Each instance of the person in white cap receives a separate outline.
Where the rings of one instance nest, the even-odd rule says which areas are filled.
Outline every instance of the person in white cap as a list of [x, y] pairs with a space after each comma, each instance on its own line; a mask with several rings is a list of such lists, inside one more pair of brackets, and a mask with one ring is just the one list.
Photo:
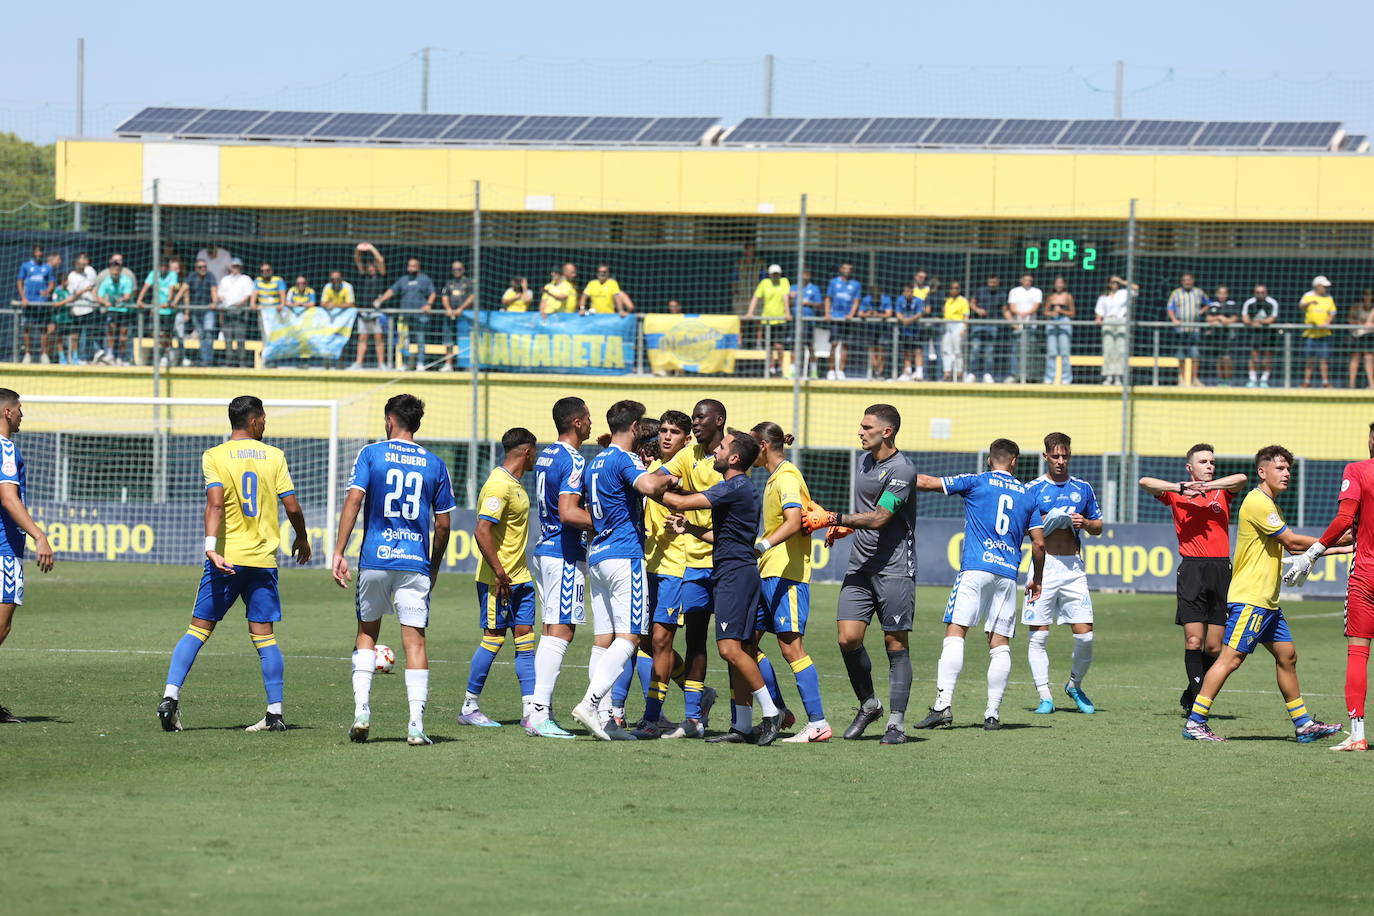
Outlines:
[[745, 320], [753, 319], [761, 303], [761, 325], [770, 327], [771, 344], [767, 355], [766, 376], [772, 376], [780, 373], [784, 342], [783, 326], [792, 319], [790, 300], [791, 287], [789, 280], [782, 275], [782, 268], [776, 263], [768, 267], [767, 276], [758, 283], [749, 302]]
[[1300, 301], [1306, 327], [1303, 333], [1305, 365], [1302, 387], [1310, 387], [1314, 364], [1319, 364], [1322, 387], [1331, 388], [1329, 377], [1329, 361], [1331, 353], [1331, 334], [1330, 325], [1334, 322], [1337, 310], [1334, 300], [1329, 294], [1331, 283], [1325, 275], [1314, 277], [1311, 290], [1305, 294]]

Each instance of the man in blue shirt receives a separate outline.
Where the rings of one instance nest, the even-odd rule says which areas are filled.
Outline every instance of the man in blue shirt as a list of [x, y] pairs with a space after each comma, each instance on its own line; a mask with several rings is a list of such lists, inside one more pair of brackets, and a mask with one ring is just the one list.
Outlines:
[[1006, 298], [1000, 287], [1000, 279], [996, 274], [987, 276], [984, 286], [970, 302], [972, 317], [983, 320], [972, 322], [969, 340], [968, 370], [975, 378], [989, 384], [1001, 374], [1001, 355], [998, 351], [1000, 334], [1000, 321]]
[[[806, 349], [806, 356], [804, 367], [813, 378], [816, 374], [814, 344], [814, 331], [822, 325], [813, 321], [822, 315], [824, 303], [820, 287], [812, 281], [812, 274], [808, 271], [803, 271], [801, 283], [791, 290], [795, 308], [803, 323], [804, 345]], [[813, 320], [808, 327], [806, 323], [809, 318]], [[793, 371], [803, 371], [795, 365]]]
[[829, 318], [831, 367], [827, 374], [828, 379], [845, 379], [845, 373], [848, 339], [851, 335], [849, 321], [856, 315], [861, 299], [862, 284], [852, 277], [852, 264], [846, 262], [839, 266], [838, 275], [829, 281], [824, 301], [825, 314]]
[[[419, 258], [408, 258], [406, 272], [399, 277], [388, 290], [377, 299], [375, 305], [381, 307], [395, 296], [400, 296], [400, 309], [414, 314], [407, 315], [407, 321], [414, 330], [413, 340], [408, 339], [406, 349], [408, 368], [414, 370], [424, 365], [423, 355], [428, 335], [429, 322], [433, 318], [438, 319], [430, 311], [436, 297], [436, 289], [428, 275], [422, 272]], [[418, 345], [412, 350], [411, 342]]]
[[1032, 573], [1026, 587], [1027, 600], [1034, 601], [1040, 593], [1045, 551], [1036, 501], [1014, 474], [1020, 450], [1015, 442], [1001, 437], [989, 445], [988, 472], [947, 477], [917, 476], [917, 489], [959, 495], [965, 499], [965, 528], [960, 567], [945, 612], [946, 633], [937, 671], [937, 697], [927, 716], [914, 727], [924, 729], [953, 725], [951, 704], [957, 680], [963, 665], [966, 632], [985, 618], [990, 657], [984, 730], [1000, 729], [1000, 705], [1011, 669], [1009, 642], [1016, 629], [1014, 593], [1021, 559], [1021, 544], [1028, 531], [1032, 539]]
[[40, 245], [33, 245], [31, 259], [21, 264], [17, 275], [16, 286], [19, 301], [23, 303], [22, 320], [23, 327], [22, 338], [23, 354], [22, 363], [32, 362], [30, 343], [31, 329], [35, 329], [42, 335], [46, 330], [51, 310], [49, 301], [57, 278], [44, 256], [44, 248]]
[[424, 402], [411, 394], [399, 394], [388, 400], [383, 411], [387, 439], [363, 447], [356, 458], [340, 520], [332, 565], [334, 580], [345, 589], [352, 581], [344, 552], [361, 509], [364, 522], [364, 535], [359, 554], [356, 594], [357, 634], [352, 660], [355, 719], [349, 734], [354, 742], [366, 741], [370, 727], [370, 688], [376, 665], [375, 648], [383, 616], [395, 612], [400, 626], [406, 661], [405, 681], [410, 710], [407, 744], [419, 746], [433, 744], [424, 731], [423, 714], [428, 694], [428, 664], [425, 638], [429, 615], [430, 595], [449, 542], [451, 511], [456, 507], [448, 469], [441, 459], [413, 441], [424, 414]]
[[594, 532], [587, 551], [587, 582], [597, 631], [613, 633], [614, 639], [595, 662], [587, 692], [571, 714], [596, 737], [605, 740], [636, 740], [610, 714], [611, 691], [637, 650], [641, 638], [648, 635], [650, 619], [647, 604], [648, 584], [644, 566], [643, 496], [656, 497], [678, 482], [674, 476], [647, 472], [637, 456], [637, 442], [645, 408], [641, 402], [624, 400], [614, 403], [606, 413], [611, 443], [587, 465], [582, 495], [590, 509]]

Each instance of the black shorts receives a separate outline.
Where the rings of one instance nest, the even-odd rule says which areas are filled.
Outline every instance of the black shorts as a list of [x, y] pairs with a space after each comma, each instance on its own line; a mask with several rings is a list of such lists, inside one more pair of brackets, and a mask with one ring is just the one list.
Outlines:
[[749, 641], [753, 638], [755, 618], [761, 595], [761, 581], [757, 566], [750, 564], [716, 567], [712, 572], [712, 582], [716, 623], [714, 634], [716, 640], [726, 639]]
[[1176, 624], [1203, 623], [1219, 626], [1226, 623], [1228, 616], [1227, 598], [1231, 577], [1231, 563], [1229, 558], [1212, 558], [1182, 557], [1177, 571], [1176, 584], [1177, 603]]

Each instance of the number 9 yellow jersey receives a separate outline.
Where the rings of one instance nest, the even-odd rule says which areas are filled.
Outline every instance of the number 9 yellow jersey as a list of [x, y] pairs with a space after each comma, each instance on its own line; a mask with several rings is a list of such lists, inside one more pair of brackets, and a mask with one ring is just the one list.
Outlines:
[[256, 439], [230, 439], [205, 451], [201, 459], [206, 489], [221, 487], [224, 493], [224, 515], [217, 537], [217, 550], [230, 564], [275, 569], [280, 538], [279, 499], [295, 493], [283, 451]]

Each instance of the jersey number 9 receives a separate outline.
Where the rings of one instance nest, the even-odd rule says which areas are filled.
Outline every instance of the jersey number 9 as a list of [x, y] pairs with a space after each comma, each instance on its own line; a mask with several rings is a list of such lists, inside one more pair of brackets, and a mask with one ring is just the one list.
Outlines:
[[423, 483], [422, 475], [417, 471], [405, 472], [397, 468], [387, 470], [386, 481], [388, 491], [384, 501], [384, 515], [389, 518], [400, 517], [409, 520], [418, 519], [420, 510], [420, 500]]
[[255, 471], [247, 471], [242, 476], [240, 485], [241, 509], [244, 516], [250, 518], [257, 517], [259, 509], [259, 498], [258, 477]]

